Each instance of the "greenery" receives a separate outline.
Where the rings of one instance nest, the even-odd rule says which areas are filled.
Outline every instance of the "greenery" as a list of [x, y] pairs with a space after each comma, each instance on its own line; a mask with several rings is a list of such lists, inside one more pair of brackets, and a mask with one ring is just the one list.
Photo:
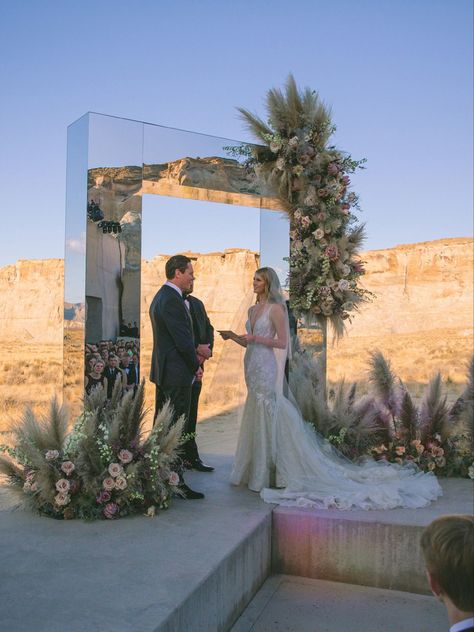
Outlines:
[[53, 398], [49, 414], [38, 420], [29, 408], [13, 431], [15, 439], [14, 446], [0, 445], [0, 472], [6, 476], [12, 490], [41, 513], [59, 519], [112, 519], [139, 512], [152, 516], [157, 510], [168, 508], [172, 494], [178, 492], [179, 475], [172, 470], [176, 457], [176, 450], [181, 440], [183, 419], [172, 425], [172, 409], [166, 405], [156, 420], [153, 429], [146, 438], [143, 433], [144, 405], [144, 383], [142, 382], [133, 398], [133, 392], [128, 393], [121, 399], [120, 384], [115, 390], [111, 401], [107, 402], [105, 393], [98, 387], [85, 401], [84, 411], [76, 422], [71, 432], [67, 432], [68, 422], [63, 408]]
[[446, 396], [443, 392], [440, 374], [435, 375], [427, 386], [419, 406], [415, 405], [412, 397], [403, 383], [394, 373], [389, 363], [380, 352], [376, 351], [370, 355], [369, 378], [371, 389], [368, 395], [357, 398], [357, 383], [347, 386], [342, 382], [331, 392], [327, 403], [323, 393], [323, 380], [319, 362], [303, 352], [293, 354], [292, 370], [290, 381], [293, 394], [304, 418], [314, 426], [316, 430], [348, 458], [354, 461], [371, 457], [401, 464], [412, 462], [425, 471], [432, 471], [439, 475], [450, 476], [474, 477], [474, 359], [469, 366], [466, 386], [463, 393], [452, 406], [448, 406]]
[[360, 286], [359, 279], [364, 273], [364, 266], [357, 253], [364, 239], [364, 226], [357, 223], [356, 210], [360, 210], [358, 197], [350, 188], [350, 175], [363, 166], [364, 160], [356, 160], [329, 143], [335, 129], [329, 111], [316, 92], [307, 88], [300, 92], [292, 75], [289, 75], [284, 93], [278, 89], [269, 89], [266, 100], [268, 123], [243, 108], [238, 108], [248, 127], [263, 145], [226, 148], [236, 156], [243, 158], [247, 168], [252, 169], [263, 180], [280, 202], [290, 219], [291, 254], [290, 259], [290, 294], [291, 306], [297, 315], [305, 315], [322, 323], [331, 322], [337, 336], [344, 333], [344, 320], [349, 319], [360, 303], [371, 298], [371, 294]]

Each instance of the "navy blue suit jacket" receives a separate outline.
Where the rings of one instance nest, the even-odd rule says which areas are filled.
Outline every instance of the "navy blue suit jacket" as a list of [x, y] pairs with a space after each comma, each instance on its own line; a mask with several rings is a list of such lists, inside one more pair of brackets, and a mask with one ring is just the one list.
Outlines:
[[190, 316], [183, 300], [175, 289], [167, 285], [163, 285], [155, 296], [151, 304], [149, 312], [153, 331], [153, 350], [152, 354], [150, 380], [157, 385], [165, 387], [179, 387], [191, 386], [195, 374], [200, 365], [196, 353]]

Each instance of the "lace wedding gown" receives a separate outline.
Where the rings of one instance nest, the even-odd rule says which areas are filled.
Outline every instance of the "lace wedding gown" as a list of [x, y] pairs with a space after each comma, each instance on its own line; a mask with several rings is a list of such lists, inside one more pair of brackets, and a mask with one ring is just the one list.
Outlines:
[[[260, 344], [248, 344], [244, 364], [248, 393], [243, 412], [239, 438], [231, 481], [234, 485], [247, 484], [251, 490], [259, 492], [265, 502], [291, 506], [349, 509], [388, 509], [397, 507], [416, 508], [426, 505], [442, 494], [437, 478], [431, 473], [424, 473], [409, 465], [402, 466], [369, 460], [361, 465], [353, 464], [334, 449], [332, 445], [316, 433], [310, 425], [303, 420], [299, 411], [283, 394], [283, 380], [284, 356], [278, 358], [279, 350]], [[266, 308], [257, 319], [252, 332], [249, 320], [246, 327], [248, 333], [268, 338], [275, 338], [275, 330], [270, 318], [270, 309]]]

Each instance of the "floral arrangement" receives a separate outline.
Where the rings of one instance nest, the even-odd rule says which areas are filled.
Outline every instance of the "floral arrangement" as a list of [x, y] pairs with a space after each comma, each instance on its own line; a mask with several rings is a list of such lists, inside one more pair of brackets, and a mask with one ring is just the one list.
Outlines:
[[440, 374], [436, 375], [427, 386], [419, 406], [415, 405], [411, 396], [404, 384], [394, 374], [389, 363], [380, 352], [373, 352], [370, 357], [370, 367], [369, 378], [372, 392], [360, 398], [356, 398], [357, 384], [353, 384], [347, 389], [343, 381], [331, 394], [328, 403], [322, 395], [323, 381], [319, 362], [300, 352], [293, 355], [292, 373], [289, 378], [292, 391], [305, 419], [313, 425], [317, 431], [349, 459], [355, 461], [369, 457], [401, 464], [412, 462], [424, 471], [434, 471], [437, 475], [450, 476], [474, 477], [474, 360], [469, 364], [468, 383], [463, 393], [452, 406], [448, 406], [446, 397], [443, 393]]
[[16, 447], [0, 446], [0, 451], [9, 456], [0, 456], [0, 472], [6, 475], [12, 489], [42, 514], [59, 519], [113, 519], [139, 512], [152, 516], [160, 509], [168, 508], [172, 495], [178, 491], [179, 476], [173, 469], [182, 429], [182, 420], [171, 426], [172, 412], [168, 405], [163, 408], [151, 432], [146, 438], [142, 438], [142, 424], [144, 416], [144, 385], [142, 382], [134, 397], [132, 391], [120, 399], [120, 388], [114, 392], [111, 402], [107, 403], [104, 392], [98, 387], [85, 402], [85, 409], [69, 434], [66, 414], [54, 398], [51, 404], [49, 416], [37, 420], [31, 410], [26, 410], [20, 423], [13, 431], [16, 438]]
[[364, 160], [353, 160], [351, 156], [328, 144], [335, 129], [328, 110], [320, 100], [316, 92], [306, 89], [300, 93], [291, 74], [287, 81], [285, 95], [279, 89], [271, 89], [267, 94], [268, 123], [243, 108], [238, 108], [249, 128], [264, 145], [226, 148], [246, 157], [246, 165], [262, 178], [278, 198], [290, 219], [291, 254], [290, 259], [290, 296], [291, 306], [297, 315], [305, 315], [324, 324], [329, 320], [332, 324], [336, 335], [343, 335], [344, 323], [361, 302], [369, 299], [372, 295], [358, 284], [365, 267], [357, 254], [364, 237], [364, 226], [357, 223], [355, 211], [359, 209], [359, 199], [355, 192], [350, 191], [350, 175], [363, 166]]

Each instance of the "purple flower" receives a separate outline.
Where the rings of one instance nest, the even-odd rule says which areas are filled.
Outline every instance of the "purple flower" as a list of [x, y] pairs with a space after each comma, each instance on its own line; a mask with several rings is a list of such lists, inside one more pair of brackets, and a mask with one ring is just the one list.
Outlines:
[[96, 500], [98, 504], [102, 504], [102, 503], [110, 501], [111, 497], [111, 495], [109, 491], [103, 490], [96, 496]]
[[103, 511], [103, 515], [108, 519], [113, 519], [119, 511], [119, 507], [116, 503], [110, 502], [104, 507]]

